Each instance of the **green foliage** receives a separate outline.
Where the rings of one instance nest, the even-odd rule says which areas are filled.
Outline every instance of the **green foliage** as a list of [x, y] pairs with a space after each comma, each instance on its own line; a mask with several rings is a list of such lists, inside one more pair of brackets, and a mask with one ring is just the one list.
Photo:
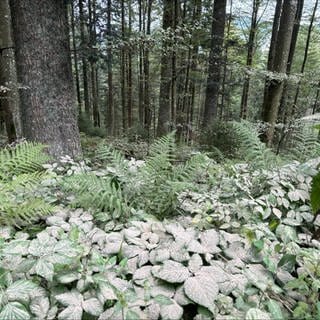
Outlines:
[[20, 174], [27, 173], [31, 173], [43, 170], [42, 165], [49, 160], [48, 155], [44, 152], [45, 146], [41, 144], [30, 142], [23, 142], [12, 148], [5, 148], [0, 151], [0, 179], [1, 181], [12, 179], [12, 177]]
[[87, 134], [88, 136], [95, 137], [105, 137], [106, 133], [102, 128], [94, 126], [91, 119], [89, 119], [88, 115], [85, 113], [81, 113], [79, 116], [78, 123], [80, 132]]
[[312, 124], [308, 123], [302, 123], [298, 121], [290, 128], [285, 129], [288, 131], [285, 135], [285, 140], [283, 144], [280, 149], [280, 153], [282, 157], [291, 160], [297, 160], [303, 162], [316, 157], [320, 156], [319, 132]]
[[98, 212], [102, 211], [108, 213], [104, 219], [127, 218], [131, 209], [139, 210], [140, 209], [149, 214], [153, 214], [161, 218], [173, 214], [178, 203], [177, 196], [181, 191], [188, 188], [192, 189], [197, 181], [197, 174], [206, 164], [206, 157], [202, 155], [195, 155], [186, 162], [182, 164], [176, 164], [176, 158], [175, 154], [176, 148], [174, 132], [157, 140], [150, 148], [148, 156], [144, 162], [129, 161], [118, 151], [104, 145], [99, 148], [97, 152], [97, 159], [101, 161], [107, 166], [105, 170], [84, 175], [74, 176], [65, 180], [65, 190], [75, 194], [74, 205], [89, 208], [93, 208]]
[[53, 206], [47, 203], [40, 197], [35, 195], [35, 192], [39, 186], [41, 181], [47, 177], [42, 171], [45, 169], [41, 166], [48, 160], [48, 156], [43, 151], [45, 146], [34, 143], [22, 143], [13, 148], [0, 150], [0, 224], [5, 224], [21, 226], [33, 222], [41, 217], [49, 214], [53, 210]]
[[270, 149], [263, 143], [261, 141], [259, 137], [260, 135], [259, 131], [255, 128], [253, 124], [247, 121], [240, 122], [232, 122], [232, 126], [234, 131], [234, 135], [237, 137], [238, 147], [238, 153], [237, 157], [242, 160], [242, 159], [246, 162], [251, 166], [255, 168], [271, 168], [278, 164], [280, 160], [274, 153], [271, 149]]

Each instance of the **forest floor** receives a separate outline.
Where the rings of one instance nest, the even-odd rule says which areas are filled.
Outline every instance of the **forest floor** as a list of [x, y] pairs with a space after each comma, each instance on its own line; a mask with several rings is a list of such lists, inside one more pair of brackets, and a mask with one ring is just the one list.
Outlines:
[[[269, 168], [258, 168], [250, 163], [232, 162], [218, 163], [198, 151], [185, 162], [181, 151], [177, 160], [172, 158], [173, 142], [168, 137], [158, 142], [144, 154], [145, 144], [137, 144], [132, 155], [142, 159], [127, 159], [113, 148], [104, 145], [95, 153], [96, 145], [90, 140], [84, 141], [87, 160], [78, 162], [66, 156], [55, 162], [46, 161], [30, 173], [36, 161], [43, 162], [31, 144], [21, 157], [28, 172], [23, 174], [17, 160], [11, 170], [16, 171], [13, 176], [0, 165], [1, 180], [0, 197], [8, 202], [0, 203], [1, 223], [10, 217], [18, 226], [0, 226], [1, 270], [0, 319], [230, 319], [320, 319], [320, 241], [312, 238], [315, 228], [320, 228], [320, 216], [314, 223], [310, 203], [311, 178], [318, 173], [320, 158], [303, 162], [293, 161]], [[42, 212], [40, 220], [31, 225], [24, 222], [32, 210], [26, 204]], [[126, 144], [117, 147], [128, 154]], [[42, 216], [46, 210], [52, 211], [47, 217]], [[26, 174], [29, 182], [25, 183]]]

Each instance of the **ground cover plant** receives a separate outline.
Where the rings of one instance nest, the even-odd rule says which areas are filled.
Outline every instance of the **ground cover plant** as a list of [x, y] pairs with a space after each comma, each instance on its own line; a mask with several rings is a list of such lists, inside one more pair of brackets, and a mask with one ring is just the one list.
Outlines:
[[[195, 150], [183, 162], [179, 156], [174, 133], [157, 140], [148, 150], [148, 155], [141, 160], [126, 157], [123, 153], [102, 141], [88, 160], [78, 162], [67, 156], [53, 162], [47, 158], [41, 145], [26, 143], [1, 151], [0, 175], [1, 179], [0, 197], [5, 200], [0, 205], [1, 222], [0, 235], [0, 319], [214, 319], [315, 319], [320, 316], [319, 291], [320, 287], [319, 196], [319, 157], [301, 162], [276, 155], [257, 140], [239, 147], [238, 153], [245, 147], [246, 162], [231, 160], [223, 163]], [[239, 124], [234, 124], [242, 138], [250, 139], [250, 132]], [[273, 166], [263, 166], [265, 160], [275, 159]]]

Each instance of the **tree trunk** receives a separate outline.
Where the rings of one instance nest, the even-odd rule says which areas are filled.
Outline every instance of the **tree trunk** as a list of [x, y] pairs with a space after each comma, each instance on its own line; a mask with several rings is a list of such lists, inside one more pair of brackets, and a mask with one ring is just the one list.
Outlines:
[[[255, 41], [257, 30], [257, 22], [258, 12], [261, 2], [261, 0], [253, 0], [253, 7], [252, 12], [250, 32], [249, 34], [248, 49], [247, 56], [246, 65], [248, 69], [252, 67], [255, 48]], [[250, 72], [248, 72], [245, 76], [242, 94], [241, 105], [241, 111], [240, 116], [242, 119], [246, 119], [247, 117], [248, 99], [249, 95], [250, 81]]]
[[108, 104], [106, 110], [106, 118], [107, 134], [109, 135], [113, 135], [114, 133], [114, 115], [113, 94], [113, 75], [112, 62], [113, 58], [112, 47], [112, 40], [111, 19], [112, 15], [111, 14], [112, 7], [110, 6], [112, 5], [111, 0], [108, 0], [107, 5], [107, 55], [108, 77]]
[[[292, 38], [290, 48], [287, 66], [286, 71], [287, 75], [290, 75], [295, 51], [299, 33], [302, 14], [303, 12], [304, 0], [298, 0], [297, 10], [296, 12], [295, 21], [292, 34]], [[278, 119], [282, 122], [286, 122], [287, 115], [287, 111], [288, 89], [288, 85], [289, 85], [287, 81], [285, 81], [281, 101], [280, 103]]]
[[223, 44], [224, 38], [224, 34], [226, 15], [226, 0], [219, 1], [215, 1], [214, 4], [212, 19], [212, 29], [210, 50], [208, 74], [206, 92], [205, 106], [204, 113], [203, 122], [203, 126], [206, 127], [212, 123], [216, 117], [217, 113], [219, 92], [220, 85], [222, 58]]
[[80, 89], [79, 70], [78, 57], [78, 53], [76, 44], [75, 27], [75, 23], [74, 6], [74, 2], [72, 1], [70, 2], [71, 12], [71, 27], [72, 37], [73, 57], [74, 66], [76, 85], [77, 100], [78, 104], [79, 114], [81, 113], [81, 107], [82, 103]]
[[286, 71], [291, 43], [297, 5], [298, 0], [288, 0], [284, 1], [282, 11], [275, 49], [275, 55], [276, 59], [274, 59], [272, 71], [278, 74], [277, 78], [273, 78], [266, 86], [263, 108], [263, 120], [269, 124], [269, 126], [265, 134], [262, 139], [269, 146], [271, 146], [274, 134], [274, 131], [277, 118], [279, 105], [283, 89], [284, 79], [283, 75]]
[[84, 13], [83, 6], [83, 1], [85, 0], [79, 0], [79, 9], [80, 29], [81, 45], [80, 50], [81, 48], [82, 68], [83, 82], [84, 98], [85, 112], [87, 115], [90, 120], [90, 116], [91, 110], [89, 96], [88, 78], [87, 57], [87, 52], [88, 46], [87, 39]]
[[12, 16], [18, 77], [18, 81], [22, 84], [23, 88], [20, 92], [23, 133], [28, 140], [41, 142], [48, 145], [48, 152], [55, 157], [66, 155], [76, 157], [81, 155], [80, 138], [77, 122], [74, 93], [73, 89], [67, 14], [67, 8], [65, 0], [32, 0], [10, 0]]
[[[132, 74], [132, 54], [130, 46], [127, 51], [127, 60], [128, 64], [127, 67], [127, 82], [128, 86], [127, 95], [127, 122], [128, 128], [132, 128], [132, 116], [133, 102], [132, 95], [133, 91]], [[131, 37], [132, 27], [132, 15], [131, 0], [129, 0], [128, 5], [128, 35], [129, 39]]]
[[91, 79], [92, 107], [93, 123], [95, 127], [100, 127], [99, 99], [98, 94], [99, 90], [98, 85], [98, 77], [97, 58], [98, 60], [96, 49], [97, 36], [96, 27], [96, 0], [88, 0], [89, 14], [89, 19], [90, 41], [90, 54], [89, 58], [91, 73]]
[[[143, 102], [144, 110], [144, 128], [149, 132], [151, 124], [152, 116], [152, 112], [150, 102], [150, 77], [149, 72], [150, 74], [149, 65], [150, 65], [149, 58], [149, 52], [148, 43], [147, 43], [144, 49], [144, 63], [143, 67], [144, 75], [144, 104]], [[148, 0], [147, 9], [146, 33], [147, 36], [150, 36], [151, 32], [151, 16], [153, 0]]]
[[10, 11], [9, 4], [7, 0], [1, 0], [0, 3], [0, 117], [4, 120], [9, 144], [16, 139], [16, 134], [14, 122], [13, 117], [13, 112], [15, 108], [15, 103], [16, 101], [14, 91], [15, 91], [14, 86], [15, 84], [11, 76], [12, 74], [12, 65], [14, 57], [14, 46], [12, 40], [10, 21]]
[[[304, 74], [306, 64], [308, 56], [309, 49], [312, 31], [318, 5], [318, 0], [316, 0], [308, 29], [306, 45], [305, 44], [304, 56], [300, 71], [301, 74]], [[300, 82], [299, 80], [292, 108], [292, 112], [291, 116], [293, 117], [296, 112], [298, 99], [300, 91]]]
[[[164, 40], [161, 59], [160, 91], [159, 100], [159, 110], [157, 132], [157, 136], [161, 136], [167, 134], [170, 130], [170, 96], [171, 78], [172, 48], [169, 47], [172, 45], [171, 41]], [[165, 31], [172, 26], [173, 22], [173, 6], [172, 0], [163, 0], [163, 21], [162, 27]]]
[[[126, 89], [126, 65], [125, 67], [126, 61], [126, 53], [125, 49], [124, 44], [122, 44], [121, 53], [121, 57], [120, 61], [121, 67], [121, 72], [120, 76], [121, 80], [121, 96], [122, 118], [122, 128], [124, 133], [126, 132], [127, 126], [127, 116], [126, 95], [125, 97]], [[125, 15], [124, 0], [121, 0], [121, 34], [123, 42], [125, 41]]]

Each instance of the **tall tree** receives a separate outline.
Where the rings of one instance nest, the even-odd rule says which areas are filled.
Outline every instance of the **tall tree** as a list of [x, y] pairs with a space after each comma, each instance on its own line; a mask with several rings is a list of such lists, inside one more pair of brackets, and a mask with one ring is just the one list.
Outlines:
[[[172, 72], [171, 74], [172, 56], [172, 44], [170, 40], [169, 41], [165, 39], [163, 42], [163, 45], [161, 59], [160, 84], [159, 107], [157, 134], [159, 137], [167, 133], [170, 129], [170, 106], [171, 108], [170, 99], [171, 80]], [[163, 30], [167, 30], [172, 27], [173, 23], [173, 16], [174, 2], [171, 0], [163, 0], [163, 17], [162, 26]]]
[[23, 133], [27, 139], [47, 144], [49, 153], [56, 157], [66, 154], [75, 157], [81, 155], [80, 139], [77, 123], [77, 115], [73, 90], [68, 23], [66, 0], [32, 0], [10, 0], [12, 16], [18, 79], [23, 87], [20, 93]]
[[75, 18], [74, 1], [70, 1], [71, 13], [71, 26], [72, 38], [73, 58], [75, 75], [76, 87], [77, 98], [78, 104], [79, 113], [81, 113], [81, 105], [82, 103], [80, 89], [79, 69], [78, 56], [78, 52], [76, 42], [76, 37]]
[[111, 15], [112, 7], [112, 1], [108, 0], [107, 5], [107, 53], [108, 85], [108, 95], [106, 111], [106, 118], [107, 134], [112, 135], [114, 134], [114, 115], [113, 94], [113, 72], [112, 63], [113, 59], [112, 42], [112, 34], [111, 25], [112, 13]]
[[16, 100], [15, 97], [12, 78], [11, 76], [12, 72], [12, 65], [14, 57], [14, 47], [12, 41], [11, 29], [10, 12], [9, 4], [7, 0], [2, 0], [0, 3], [0, 119], [4, 119], [8, 140], [10, 143], [16, 139], [16, 133], [13, 118], [14, 105]]
[[[286, 70], [286, 74], [290, 76], [294, 56], [297, 42], [300, 28], [301, 21], [303, 10], [304, 4], [304, 0], [298, 0], [297, 8], [296, 13], [294, 25], [292, 34], [292, 38], [289, 53], [287, 65]], [[280, 104], [278, 118], [280, 121], [285, 123], [287, 120], [287, 103], [289, 91], [288, 88], [289, 84], [287, 80], [284, 85], [284, 87]], [[282, 130], [285, 130], [284, 126]]]
[[[255, 40], [257, 31], [258, 13], [259, 8], [261, 3], [261, 0], [253, 0], [252, 12], [251, 21], [251, 25], [249, 35], [249, 39], [247, 45], [248, 47], [246, 64], [247, 68], [251, 68], [253, 63], [253, 59], [255, 48]], [[240, 117], [244, 119], [248, 118], [247, 117], [248, 98], [249, 94], [250, 80], [250, 73], [248, 72], [245, 76], [242, 94], [241, 103], [241, 110]]]
[[[298, 0], [287, 0], [283, 3], [278, 33], [276, 39], [276, 44], [271, 43], [271, 49], [274, 45], [274, 54], [271, 69], [268, 70], [274, 73], [277, 76], [267, 80], [266, 85], [263, 106], [263, 120], [269, 124], [265, 134], [262, 136], [262, 140], [266, 142], [270, 146], [272, 143], [276, 121], [277, 119], [279, 106], [284, 84], [284, 77], [283, 75], [286, 71], [290, 48]], [[267, 66], [271, 65], [270, 60]]]
[[79, 0], [79, 7], [80, 29], [81, 44], [80, 51], [81, 49], [82, 70], [84, 98], [84, 103], [86, 115], [90, 118], [90, 112], [91, 110], [89, 96], [88, 70], [87, 61], [87, 56], [88, 42], [87, 38], [86, 21], [84, 13], [84, 8], [83, 1], [85, 0]]
[[[305, 47], [303, 60], [300, 71], [301, 74], [304, 74], [307, 61], [308, 57], [309, 50], [311, 38], [311, 36], [316, 15], [318, 4], [318, 0], [316, 0], [310, 20], [310, 23], [308, 28], [306, 44]], [[301, 84], [299, 80], [299, 82], [296, 91], [292, 109], [292, 117], [295, 113], [297, 108], [297, 104], [300, 91], [300, 86]]]
[[222, 54], [223, 50], [223, 46], [226, 16], [226, 8], [227, 0], [214, 1], [212, 20], [212, 27], [211, 40], [209, 60], [208, 75], [207, 82], [205, 103], [203, 121], [203, 126], [205, 127], [211, 124], [214, 119], [215, 119], [217, 114], [219, 93], [221, 74], [221, 67], [223, 59]]

